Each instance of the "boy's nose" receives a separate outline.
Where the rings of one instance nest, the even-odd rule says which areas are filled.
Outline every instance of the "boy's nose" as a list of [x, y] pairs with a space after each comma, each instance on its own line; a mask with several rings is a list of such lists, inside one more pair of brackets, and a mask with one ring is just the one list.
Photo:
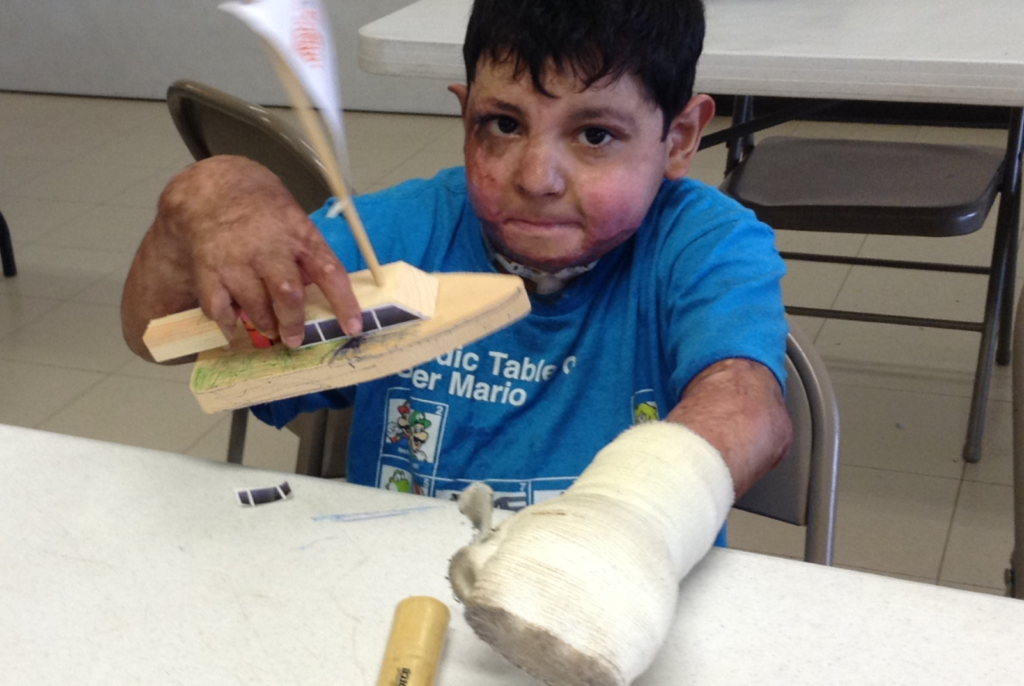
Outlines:
[[565, 190], [565, 184], [564, 171], [556, 152], [542, 142], [538, 141], [531, 141], [526, 147], [520, 159], [516, 175], [516, 183], [520, 190], [528, 195], [539, 196], [561, 195]]

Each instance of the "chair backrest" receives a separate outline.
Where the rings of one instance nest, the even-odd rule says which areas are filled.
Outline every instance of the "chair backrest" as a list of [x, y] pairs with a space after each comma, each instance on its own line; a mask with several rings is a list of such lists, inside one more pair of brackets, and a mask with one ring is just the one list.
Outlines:
[[307, 213], [319, 209], [331, 195], [323, 164], [302, 135], [280, 118], [263, 108], [197, 82], [181, 79], [168, 88], [167, 103], [173, 120], [182, 138], [196, 160], [222, 154], [242, 155], [260, 163], [277, 175]]
[[831, 565], [833, 548], [836, 488], [839, 456], [839, 417], [834, 391], [823, 363], [807, 336], [790, 320], [790, 332], [787, 342], [787, 406], [794, 429], [794, 438], [789, 452], [779, 465], [754, 485], [736, 504], [736, 508], [793, 524], [807, 527], [805, 560]]

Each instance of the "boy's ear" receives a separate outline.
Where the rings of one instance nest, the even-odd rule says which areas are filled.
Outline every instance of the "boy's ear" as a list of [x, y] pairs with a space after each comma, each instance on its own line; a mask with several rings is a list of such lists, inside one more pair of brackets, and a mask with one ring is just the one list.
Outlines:
[[468, 86], [463, 84], [455, 83], [448, 86], [448, 90], [454, 94], [459, 100], [462, 117], [465, 118], [468, 100]]
[[668, 160], [664, 174], [667, 179], [674, 180], [684, 177], [690, 170], [694, 158], [698, 150], [703, 130], [709, 124], [715, 113], [715, 102], [709, 95], [699, 94], [692, 97], [685, 107], [673, 120], [670, 124], [666, 140], [670, 143]]

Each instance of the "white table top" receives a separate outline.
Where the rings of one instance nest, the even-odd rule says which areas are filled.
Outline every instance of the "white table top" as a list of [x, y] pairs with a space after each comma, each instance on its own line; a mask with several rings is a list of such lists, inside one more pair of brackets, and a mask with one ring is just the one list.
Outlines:
[[[841, 2], [826, 0], [706, 0], [708, 26], [703, 55], [698, 67], [696, 90], [707, 93], [907, 101], [1024, 106], [1024, 2], [1017, 0], [860, 0]], [[465, 80], [461, 51], [471, 0], [421, 0], [359, 29], [359, 60], [361, 68], [373, 73]]]
[[[207, 684], [363, 686], [375, 682], [394, 606], [404, 596], [428, 593], [447, 602], [454, 616], [437, 686], [534, 685], [477, 639], [462, 620], [445, 578], [448, 557], [471, 537], [471, 529], [452, 504], [294, 475], [284, 475], [191, 458], [0, 425], [0, 682], [41, 685]], [[684, 583], [677, 624], [656, 664], [638, 685], [830, 685], [971, 684], [1019, 686], [1024, 669], [1024, 602], [728, 550], [713, 550]], [[233, 488], [273, 485], [286, 477], [294, 490], [291, 499], [252, 508], [237, 505]]]

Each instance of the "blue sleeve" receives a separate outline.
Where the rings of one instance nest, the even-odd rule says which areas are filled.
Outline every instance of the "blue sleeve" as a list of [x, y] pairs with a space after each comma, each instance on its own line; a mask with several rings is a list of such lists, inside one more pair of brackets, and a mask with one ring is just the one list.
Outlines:
[[786, 268], [775, 247], [773, 231], [749, 211], [715, 190], [690, 182], [704, 192], [690, 193], [665, 235], [658, 265], [659, 283], [667, 286], [660, 298], [670, 333], [668, 359], [672, 368], [671, 385], [677, 399], [695, 375], [716, 362], [730, 358], [747, 358], [765, 365], [785, 388], [785, 353], [787, 328], [780, 284]]

